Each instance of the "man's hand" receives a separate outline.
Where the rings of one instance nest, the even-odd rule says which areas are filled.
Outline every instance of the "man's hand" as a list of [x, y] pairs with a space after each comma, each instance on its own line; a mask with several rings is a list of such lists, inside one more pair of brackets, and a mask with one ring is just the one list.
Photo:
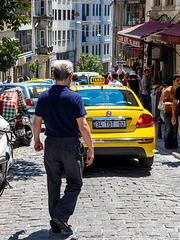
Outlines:
[[176, 117], [174, 116], [172, 116], [171, 121], [172, 125], [175, 126], [176, 124]]
[[85, 162], [87, 167], [91, 165], [93, 163], [94, 157], [94, 149], [93, 151], [89, 149], [87, 151], [87, 158]]
[[39, 142], [35, 142], [34, 147], [35, 151], [39, 151], [43, 150], [43, 144], [40, 140]]

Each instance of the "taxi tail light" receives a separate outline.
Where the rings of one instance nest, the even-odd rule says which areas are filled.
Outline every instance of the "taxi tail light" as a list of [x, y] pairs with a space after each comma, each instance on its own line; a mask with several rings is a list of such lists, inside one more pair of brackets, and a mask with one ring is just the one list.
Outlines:
[[30, 106], [34, 106], [34, 104], [33, 99], [29, 98], [31, 99], [26, 99], [26, 105]]
[[138, 128], [153, 127], [154, 125], [154, 121], [152, 116], [148, 114], [141, 114], [137, 122], [136, 127]]

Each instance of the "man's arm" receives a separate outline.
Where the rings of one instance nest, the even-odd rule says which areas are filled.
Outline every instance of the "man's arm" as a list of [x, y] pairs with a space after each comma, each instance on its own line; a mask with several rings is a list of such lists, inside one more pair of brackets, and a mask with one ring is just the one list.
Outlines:
[[178, 100], [174, 99], [173, 101], [172, 110], [172, 117], [171, 122], [173, 126], [176, 124], [176, 113], [178, 105]]
[[76, 119], [82, 136], [88, 148], [87, 153], [86, 166], [90, 166], [92, 164], [94, 157], [94, 149], [90, 130], [86, 120], [85, 117], [81, 117]]
[[42, 118], [42, 117], [35, 116], [33, 124], [33, 130], [35, 145], [34, 143], [34, 148], [36, 151], [40, 151], [43, 150], [43, 144], [40, 139], [41, 128]]

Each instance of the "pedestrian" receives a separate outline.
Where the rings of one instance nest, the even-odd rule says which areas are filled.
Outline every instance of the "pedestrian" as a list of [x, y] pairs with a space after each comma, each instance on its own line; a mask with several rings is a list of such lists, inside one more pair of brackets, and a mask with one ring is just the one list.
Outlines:
[[[78, 196], [81, 190], [82, 184], [83, 158], [83, 146], [78, 139], [82, 136], [88, 148], [87, 153], [86, 166], [90, 166], [92, 164], [94, 157], [94, 150], [90, 130], [88, 125], [84, 116], [87, 114], [80, 94], [69, 89], [71, 83], [73, 72], [73, 66], [72, 62], [65, 60], [57, 60], [54, 64], [54, 77], [56, 81], [56, 85], [54, 85], [48, 90], [41, 93], [38, 99], [33, 126], [35, 143], [34, 147], [36, 151], [41, 151], [43, 148], [43, 144], [40, 139], [41, 125], [43, 119], [46, 127], [45, 135], [46, 135], [44, 155], [44, 162], [47, 175], [49, 213], [51, 218], [50, 223], [51, 227], [50, 232], [51, 235], [55, 235], [62, 231], [71, 232], [71, 228], [68, 223], [69, 217], [73, 214]], [[66, 187], [62, 198], [60, 195], [61, 179], [63, 172], [65, 172], [66, 178]]]
[[[178, 87], [176, 89], [173, 101], [172, 110], [172, 117], [171, 121], [173, 126], [178, 125], [179, 125], [178, 128], [179, 136], [180, 134], [180, 103], [179, 105], [180, 98], [180, 74], [175, 74], [174, 78], [175, 77], [176, 77], [176, 81], [178, 81], [179, 83]], [[178, 123], [177, 120], [176, 114], [178, 108]]]
[[106, 73], [105, 78], [105, 84], [108, 85], [110, 81], [110, 73], [108, 73], [110, 72]]
[[[177, 149], [178, 147], [177, 133], [178, 129], [177, 119], [178, 117], [178, 109], [173, 110], [173, 116], [172, 113], [172, 106], [176, 89], [180, 83], [180, 77], [176, 77], [178, 76], [176, 74], [173, 78], [172, 83], [173, 81], [173, 85], [165, 89], [162, 100], [165, 106], [164, 109], [164, 121], [165, 125], [164, 140], [164, 147], [167, 149]], [[171, 120], [172, 118], [172, 117], [176, 119], [176, 124], [172, 124]]]
[[19, 79], [19, 82], [24, 82], [24, 79], [22, 75], [21, 75]]
[[0, 84], [2, 84], [2, 80], [0, 78]]
[[151, 104], [150, 89], [149, 71], [148, 69], [145, 69], [144, 74], [141, 81], [142, 90], [141, 94], [144, 108], [145, 108], [149, 111], [151, 112]]
[[112, 81], [109, 82], [108, 85], [121, 85], [123, 84], [118, 81], [118, 79], [119, 77], [117, 73], [115, 71], [112, 75]]
[[125, 84], [126, 87], [129, 79], [130, 79], [129, 72], [127, 72], [126, 71], [125, 76], [123, 80]]
[[80, 85], [79, 84], [79, 82], [77, 82], [78, 78], [79, 78], [77, 74], [73, 74], [71, 85], [72, 86]]
[[139, 58], [136, 58], [136, 60], [133, 65], [132, 70], [134, 70], [136, 73], [137, 75], [138, 70], [140, 67]]
[[130, 74], [130, 78], [127, 83], [128, 87], [132, 89], [137, 96], [139, 97], [139, 81], [137, 79], [137, 75], [135, 71], [131, 71]]
[[119, 74], [119, 81], [122, 85], [126, 86], [126, 83], [124, 82], [124, 78], [123, 74]]
[[3, 82], [5, 83], [11, 83], [12, 77], [10, 76], [8, 76], [6, 81]]

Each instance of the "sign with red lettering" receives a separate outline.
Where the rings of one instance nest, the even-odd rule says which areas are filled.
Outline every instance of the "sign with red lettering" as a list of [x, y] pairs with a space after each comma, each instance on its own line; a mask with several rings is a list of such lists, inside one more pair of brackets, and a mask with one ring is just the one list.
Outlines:
[[117, 41], [119, 42], [123, 42], [123, 43], [138, 47], [142, 46], [141, 45], [141, 39], [131, 37], [122, 35], [117, 35]]

